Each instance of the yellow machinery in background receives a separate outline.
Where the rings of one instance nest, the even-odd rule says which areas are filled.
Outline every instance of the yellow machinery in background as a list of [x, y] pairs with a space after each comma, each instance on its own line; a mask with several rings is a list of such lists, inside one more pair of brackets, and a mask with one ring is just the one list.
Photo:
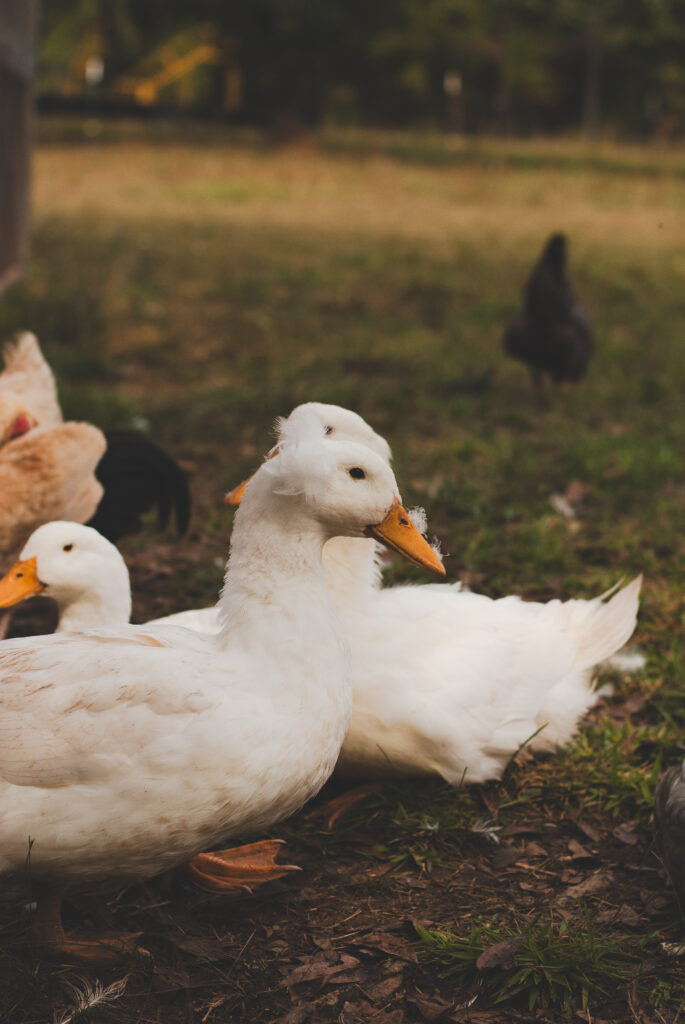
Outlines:
[[191, 106], [202, 99], [204, 80], [196, 73], [208, 66], [223, 67], [225, 76], [224, 95], [224, 105], [227, 110], [234, 111], [240, 109], [242, 102], [242, 77], [240, 69], [232, 55], [233, 47], [229, 41], [220, 46], [215, 43], [216, 31], [212, 25], [200, 24], [184, 30], [163, 43], [148, 55], [130, 72], [119, 77], [113, 84], [113, 91], [120, 95], [133, 97], [139, 104], [148, 106], [156, 103], [164, 90], [173, 90], [177, 102], [184, 106]]

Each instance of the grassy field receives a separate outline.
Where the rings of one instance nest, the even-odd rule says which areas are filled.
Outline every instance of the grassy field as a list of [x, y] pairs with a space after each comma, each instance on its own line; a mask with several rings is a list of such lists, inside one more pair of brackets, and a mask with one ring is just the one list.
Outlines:
[[[511, 766], [502, 785], [454, 791], [435, 781], [383, 789], [329, 831], [306, 813], [276, 831], [305, 872], [251, 898], [217, 901], [181, 886], [169, 896], [152, 885], [110, 897], [106, 912], [120, 926], [144, 928], [155, 960], [97, 976], [35, 961], [15, 948], [25, 926], [15, 904], [0, 917], [0, 1019], [13, 1021], [203, 1022], [451, 1021], [560, 1020], [589, 1006], [585, 1020], [676, 1022], [685, 1007], [682, 962], [661, 947], [682, 940], [683, 928], [652, 847], [651, 796], [661, 767], [683, 758], [685, 721], [682, 582], [685, 556], [685, 153], [572, 144], [470, 142], [350, 133], [275, 151], [248, 137], [143, 138], [105, 131], [97, 139], [60, 141], [48, 124], [36, 155], [33, 259], [25, 279], [0, 303], [0, 336], [32, 328], [58, 372], [65, 413], [108, 427], [141, 423], [188, 467], [195, 501], [192, 529], [183, 541], [149, 531], [126, 542], [138, 619], [215, 599], [232, 519], [218, 498], [252, 468], [270, 442], [270, 423], [304, 399], [352, 406], [390, 440], [404, 500], [424, 507], [448, 557], [448, 576], [494, 596], [514, 592], [537, 599], [594, 595], [623, 577], [646, 573], [637, 643], [648, 655], [647, 669], [636, 678], [612, 676], [616, 695], [602, 702], [569, 752]], [[597, 349], [586, 380], [538, 406], [524, 368], [501, 356], [501, 326], [517, 309], [524, 280], [548, 233], [561, 228], [569, 235], [572, 281], [596, 325]], [[522, 936], [516, 958], [482, 971], [475, 962], [487, 945]], [[75, 1017], [78, 988], [121, 981], [127, 985]], [[566, 520], [549, 501], [576, 480], [583, 486], [578, 518]], [[95, 910], [80, 896], [69, 910], [75, 923], [92, 920]], [[422, 576], [399, 561], [387, 573], [390, 581]]]

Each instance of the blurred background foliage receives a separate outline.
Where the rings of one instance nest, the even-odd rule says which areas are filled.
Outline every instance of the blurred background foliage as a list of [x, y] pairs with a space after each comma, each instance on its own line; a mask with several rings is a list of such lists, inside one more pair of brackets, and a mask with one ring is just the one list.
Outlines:
[[629, 138], [681, 138], [685, 125], [685, 0], [385, 0], [234, 0], [55, 0], [43, 5], [39, 67], [39, 96], [47, 103], [64, 102], [201, 109], [285, 132], [331, 123], [442, 128], [451, 131], [524, 135], [582, 130], [589, 137], [601, 132]]

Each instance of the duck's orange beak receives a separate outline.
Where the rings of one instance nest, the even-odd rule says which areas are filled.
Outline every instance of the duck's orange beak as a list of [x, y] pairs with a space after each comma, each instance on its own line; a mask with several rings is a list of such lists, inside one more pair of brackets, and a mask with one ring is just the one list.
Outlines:
[[[241, 483], [227, 493], [224, 498], [224, 504], [228, 506], [238, 506], [241, 504], [247, 485], [255, 474], [253, 473]], [[276, 457], [279, 453], [279, 447], [277, 444], [267, 456], [267, 460]]]
[[252, 476], [250, 476], [226, 494], [223, 500], [225, 505], [230, 506], [239, 506], [243, 498], [247, 485], [252, 478]]
[[27, 560], [17, 562], [0, 581], [0, 608], [5, 608], [13, 606], [25, 599], [39, 593], [45, 589], [45, 585], [40, 580], [37, 573], [37, 560], [35, 556]]
[[366, 527], [366, 533], [402, 555], [415, 565], [427, 568], [442, 576], [446, 576], [446, 571], [440, 558], [413, 524], [407, 512], [396, 498], [384, 520], [379, 525]]

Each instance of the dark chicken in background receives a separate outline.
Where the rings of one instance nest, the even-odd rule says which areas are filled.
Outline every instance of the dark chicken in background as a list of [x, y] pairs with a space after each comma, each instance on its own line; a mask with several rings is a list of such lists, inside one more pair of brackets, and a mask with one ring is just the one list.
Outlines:
[[166, 528], [173, 511], [177, 531], [180, 537], [186, 532], [189, 523], [191, 506], [189, 490], [185, 475], [176, 462], [157, 445], [142, 434], [131, 430], [106, 431], [107, 448], [96, 468], [95, 475], [104, 488], [104, 494], [89, 524], [114, 543], [126, 534], [137, 533], [142, 527], [141, 516], [156, 508], [158, 529]]
[[589, 318], [577, 304], [566, 273], [567, 243], [564, 233], [555, 233], [550, 237], [525, 287], [523, 313], [505, 328], [503, 346], [506, 353], [529, 366], [535, 389], [541, 394], [545, 373], [556, 382], [580, 380], [584, 375], [593, 349], [593, 330]]

